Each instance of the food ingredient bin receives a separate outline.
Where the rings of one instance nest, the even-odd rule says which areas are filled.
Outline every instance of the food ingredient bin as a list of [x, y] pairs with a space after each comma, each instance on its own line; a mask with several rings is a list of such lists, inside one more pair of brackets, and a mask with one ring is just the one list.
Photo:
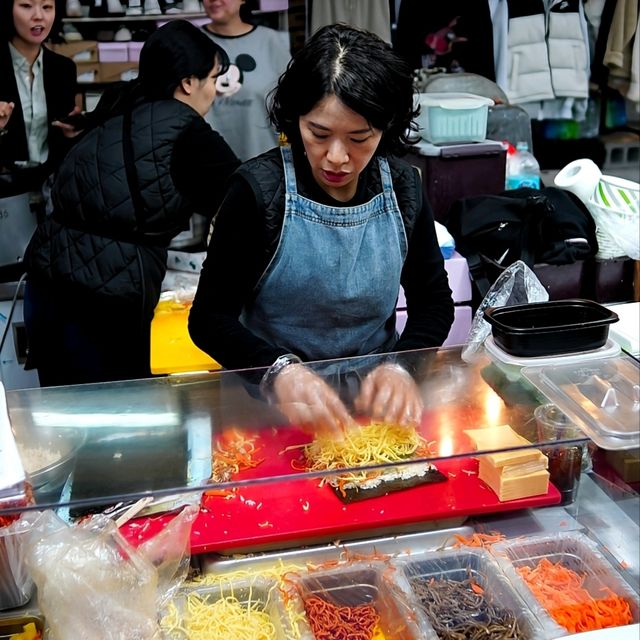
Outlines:
[[472, 548], [424, 554], [422, 558], [410, 559], [400, 564], [414, 596], [439, 638], [460, 637], [493, 637], [516, 638], [520, 640], [531, 640], [545, 637], [544, 632], [518, 594], [505, 578], [496, 562], [486, 550]]
[[639, 622], [639, 597], [598, 550], [596, 545], [580, 532], [570, 532], [516, 539], [494, 545], [492, 551], [505, 574], [544, 626], [549, 637], [559, 637], [571, 633], [577, 633]]
[[[296, 580], [295, 584], [299, 599], [298, 605], [306, 614], [306, 629], [303, 633], [303, 640], [325, 637], [329, 629], [339, 637], [351, 637], [365, 625], [374, 638], [382, 636], [386, 640], [437, 640], [437, 638], [411, 600], [406, 600], [406, 591], [398, 584], [396, 568], [383, 563], [353, 563], [345, 567], [309, 573]], [[342, 620], [341, 629], [336, 628], [337, 619]]]

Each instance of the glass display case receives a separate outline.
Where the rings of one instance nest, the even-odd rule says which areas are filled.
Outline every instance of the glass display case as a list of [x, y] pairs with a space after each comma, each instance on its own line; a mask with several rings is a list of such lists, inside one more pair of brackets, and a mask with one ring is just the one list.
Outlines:
[[[321, 433], [286, 421], [282, 408], [262, 397], [260, 385], [265, 369], [188, 374], [124, 382], [12, 391], [6, 394], [11, 429], [33, 496], [0, 491], [0, 516], [5, 524], [24, 514], [53, 510], [63, 523], [78, 523], [91, 514], [107, 513], [118, 522], [121, 537], [135, 548], [152, 539], [187, 505], [199, 509], [189, 532], [192, 564], [204, 572], [222, 574], [248, 568], [264, 570], [286, 560], [303, 564], [334, 564], [345, 556], [396, 558], [447, 549], [478, 532], [501, 532], [500, 539], [572, 531], [587, 535], [611, 564], [611, 571], [630, 588], [625, 594], [632, 602], [628, 624], [638, 624], [639, 496], [597, 476], [590, 467], [589, 414], [567, 411], [574, 429], [546, 429], [539, 410], [552, 400], [541, 389], [539, 368], [532, 377], [512, 366], [506, 368], [483, 353], [471, 362], [463, 361], [459, 346], [313, 363], [307, 365], [335, 389], [354, 417], [354, 424], [341, 435]], [[354, 401], [367, 374], [382, 362], [401, 366], [412, 377], [425, 407], [418, 425], [388, 424], [354, 412]], [[614, 375], [624, 375], [624, 396], [638, 371], [638, 362], [623, 354], [607, 360]], [[624, 405], [625, 420], [636, 420], [623, 435], [632, 444], [638, 427], [637, 398]], [[428, 622], [390, 637], [437, 637]], [[279, 637], [304, 637], [280, 627]], [[551, 637], [540, 630], [521, 637]], [[9, 569], [0, 561], [0, 573]]]

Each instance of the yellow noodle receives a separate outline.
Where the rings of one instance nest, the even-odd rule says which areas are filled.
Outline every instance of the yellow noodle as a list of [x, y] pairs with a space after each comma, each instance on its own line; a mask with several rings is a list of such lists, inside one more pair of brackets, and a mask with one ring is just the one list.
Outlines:
[[[257, 579], [273, 580], [274, 584], [267, 597], [271, 598], [271, 590], [280, 589], [283, 593], [291, 590], [286, 581], [287, 574], [299, 574], [304, 568], [296, 565], [286, 565], [280, 560], [278, 564], [272, 568], [239, 570], [222, 574], [205, 574], [198, 577], [191, 583], [194, 587], [205, 586], [213, 586], [228, 590], [230, 584], [244, 582]], [[307, 618], [302, 608], [296, 608], [291, 599], [285, 599], [285, 609], [293, 636], [292, 640], [299, 640], [302, 636], [300, 629], [302, 621]], [[177, 636], [183, 638], [187, 636]]]
[[162, 619], [162, 626], [174, 639], [179, 634], [189, 640], [262, 640], [275, 640], [276, 636], [275, 628], [268, 614], [262, 610], [260, 603], [252, 602], [242, 603], [233, 595], [220, 598], [212, 603], [195, 592], [187, 595], [187, 614], [183, 617], [178, 614], [175, 605], [171, 605], [169, 614]]
[[[310, 471], [338, 469], [406, 461], [414, 457], [420, 457], [428, 454], [428, 442], [417, 433], [416, 429], [400, 425], [375, 422], [367, 425], [350, 430], [342, 441], [336, 440], [332, 436], [319, 434], [313, 442], [306, 446], [304, 451]], [[372, 472], [365, 469], [359, 472], [341, 473], [340, 478], [352, 481], [363, 481], [377, 476], [381, 472]]]

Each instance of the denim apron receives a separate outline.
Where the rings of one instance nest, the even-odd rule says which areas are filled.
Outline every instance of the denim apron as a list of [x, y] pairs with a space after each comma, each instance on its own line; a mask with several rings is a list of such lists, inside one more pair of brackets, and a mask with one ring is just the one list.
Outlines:
[[294, 166], [290, 146], [282, 146], [286, 193], [282, 232], [275, 254], [256, 285], [254, 300], [244, 308], [241, 320], [245, 326], [271, 344], [280, 346], [311, 360], [336, 358], [382, 352], [392, 347], [398, 336], [389, 318], [393, 316], [399, 291], [401, 273], [407, 251], [406, 233], [393, 188], [390, 170], [386, 159], [379, 158], [378, 163], [383, 191], [365, 204], [349, 207], [332, 207], [307, 199], [298, 193]]

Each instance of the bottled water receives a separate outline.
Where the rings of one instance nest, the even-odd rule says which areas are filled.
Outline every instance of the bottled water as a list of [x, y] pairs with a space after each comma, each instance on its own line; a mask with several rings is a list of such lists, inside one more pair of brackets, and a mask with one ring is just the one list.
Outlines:
[[506, 180], [506, 189], [514, 189], [525, 187], [540, 189], [540, 170], [539, 165], [533, 154], [529, 153], [527, 142], [518, 142], [515, 149], [510, 145], [507, 157]]

